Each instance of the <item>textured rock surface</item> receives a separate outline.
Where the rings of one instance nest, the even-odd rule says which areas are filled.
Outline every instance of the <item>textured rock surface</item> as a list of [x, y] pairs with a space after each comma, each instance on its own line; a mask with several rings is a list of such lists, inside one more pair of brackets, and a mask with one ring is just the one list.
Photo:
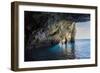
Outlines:
[[[91, 19], [89, 19], [90, 15], [88, 14], [78, 14], [62, 13], [57, 13], [41, 12], [27, 12], [26, 10], [25, 15], [25, 48], [26, 50], [25, 49], [26, 54], [25, 55], [28, 59], [30, 55], [29, 54], [33, 53], [31, 52], [29, 50], [29, 48], [32, 52], [32, 49], [34, 49], [33, 52], [36, 49], [47, 48], [51, 47], [53, 45], [60, 43], [72, 43], [71, 48], [74, 48], [74, 43], [76, 29], [75, 31], [75, 23], [78, 22], [87, 21]], [[74, 58], [74, 49], [71, 52], [71, 56], [69, 52], [69, 58]], [[65, 48], [64, 53], [66, 55], [68, 55], [68, 53]], [[29, 53], [27, 53], [27, 52], [29, 51]]]

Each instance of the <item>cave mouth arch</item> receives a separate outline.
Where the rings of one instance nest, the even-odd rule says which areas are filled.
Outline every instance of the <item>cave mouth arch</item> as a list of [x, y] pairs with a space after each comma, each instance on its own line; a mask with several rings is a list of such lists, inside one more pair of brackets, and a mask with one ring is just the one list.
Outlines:
[[[40, 50], [41, 52], [41, 49], [52, 47], [53, 45], [60, 44], [60, 45], [63, 49], [63, 53], [66, 59], [74, 59], [75, 57], [74, 52], [75, 34], [76, 30], [75, 26], [76, 22], [81, 22], [91, 20], [89, 19], [90, 15], [88, 14], [66, 13], [62, 13], [46, 12], [37, 12], [25, 11], [24, 13], [25, 18], [24, 23], [25, 21], [25, 39], [24, 37], [25, 41], [25, 55], [26, 61], [29, 60], [29, 56], [31, 61], [32, 60], [32, 56], [31, 56], [32, 54], [35, 56], [33, 57], [37, 56], [32, 53], [36, 52]], [[70, 46], [68, 46], [64, 45], [66, 44]], [[27, 59], [26, 57], [27, 55]], [[51, 59], [53, 59], [52, 57]]]

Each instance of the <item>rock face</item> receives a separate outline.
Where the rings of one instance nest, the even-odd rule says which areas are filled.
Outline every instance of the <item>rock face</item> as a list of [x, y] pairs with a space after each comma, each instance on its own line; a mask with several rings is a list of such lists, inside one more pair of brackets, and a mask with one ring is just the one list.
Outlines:
[[[33, 19], [31, 22], [33, 21], [34, 22], [29, 24], [31, 25], [30, 27], [27, 23], [28, 27], [26, 26], [25, 32], [26, 31], [25, 33], [27, 33], [27, 31], [29, 31], [28, 34], [30, 35], [28, 35], [31, 40], [28, 40], [26, 43], [30, 41], [32, 41], [32, 43], [41, 42], [41, 41], [50, 40], [62, 41], [64, 39], [70, 40], [72, 37], [71, 38], [73, 32], [71, 32], [75, 30], [73, 28], [76, 26], [74, 24], [76, 23], [70, 20], [67, 20], [65, 15], [64, 17], [64, 14], [60, 14], [58, 13], [59, 14], [53, 13], [49, 14], [51, 13], [42, 13], [36, 16], [35, 14], [32, 19]], [[26, 34], [26, 38], [27, 40], [27, 36]], [[74, 34], [73, 35], [74, 37]]]
[[[63, 51], [65, 57], [68, 58], [72, 59], [75, 58], [74, 52], [75, 34], [76, 30], [75, 29], [75, 24], [80, 18], [80, 17], [85, 17], [81, 19], [80, 21], [89, 20], [85, 18], [86, 17], [89, 17], [89, 15], [79, 14], [79, 16], [80, 16], [79, 18], [77, 14], [64, 13], [60, 13], [44, 12], [31, 12], [25, 11], [25, 53], [26, 51], [25, 58], [28, 59], [29, 59], [30, 53], [31, 52], [27, 53], [30, 49], [32, 52], [32, 49], [36, 49], [47, 48], [51, 47], [53, 45], [60, 43], [63, 45], [64, 44], [69, 44], [70, 42], [70, 48], [68, 47], [62, 47], [64, 48]], [[69, 49], [72, 48], [74, 49]], [[31, 60], [31, 57], [30, 58]]]

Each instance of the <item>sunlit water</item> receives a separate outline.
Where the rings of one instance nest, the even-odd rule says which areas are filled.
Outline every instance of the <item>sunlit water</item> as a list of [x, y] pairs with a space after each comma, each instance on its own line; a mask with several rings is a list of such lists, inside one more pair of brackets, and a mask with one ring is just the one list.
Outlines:
[[[75, 49], [74, 47], [75, 51], [75, 58], [78, 59], [85, 59], [90, 58], [90, 40], [88, 39], [77, 39], [79, 40], [75, 40]], [[74, 48], [70, 48], [71, 44], [62, 44], [60, 43], [51, 48], [49, 48], [49, 51], [52, 52], [58, 56], [62, 54], [63, 54], [64, 49], [66, 49], [66, 45], [68, 50], [69, 48], [69, 50]]]
[[[51, 46], [53, 47], [46, 48], [32, 49], [34, 50], [30, 51], [29, 52], [30, 55], [26, 58], [27, 60], [25, 61], [34, 61], [49, 60], [58, 60], [67, 59], [66, 55], [67, 54], [69, 53], [64, 52], [65, 48], [66, 50], [66, 45], [68, 50], [69, 48], [69, 52], [72, 51], [70, 50], [74, 48], [71, 48], [71, 44], [70, 43], [68, 44], [69, 43], [66, 44], [62, 43], [64, 44], [60, 43], [56, 45]], [[88, 39], [82, 39], [80, 40], [75, 40], [75, 44], [74, 51], [75, 59], [89, 59], [90, 57], [90, 40]], [[67, 53], [65, 54], [63, 53]]]
[[85, 59], [90, 58], [90, 40], [88, 39], [82, 39], [80, 40], [76, 40], [75, 45], [75, 52], [76, 58]]

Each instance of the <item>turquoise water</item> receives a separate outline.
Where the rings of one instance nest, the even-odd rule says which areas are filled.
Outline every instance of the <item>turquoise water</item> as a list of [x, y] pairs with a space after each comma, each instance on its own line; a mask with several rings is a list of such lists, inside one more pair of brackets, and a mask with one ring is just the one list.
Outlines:
[[[88, 39], [77, 39], [79, 40], [75, 40], [75, 46], [74, 51], [75, 55], [74, 53], [75, 56], [75, 59], [86, 59], [90, 58], [90, 40]], [[50, 48], [49, 49], [49, 54], [50, 52], [56, 56], [56, 58], [61, 56], [61, 53], [63, 56], [63, 47], [59, 47], [61, 46], [58, 44]], [[69, 49], [70, 46], [72, 44], [67, 44], [64, 46], [67, 46]], [[70, 49], [74, 49], [72, 48], [70, 48]], [[52, 56], [53, 56], [53, 55], [52, 54]]]
[[[75, 40], [75, 46], [74, 47], [70, 46], [73, 45], [71, 43], [63, 44], [64, 45], [58, 44], [51, 46], [53, 47], [46, 48], [42, 48], [34, 49], [30, 51], [29, 50], [29, 55], [27, 59], [27, 61], [40, 61], [44, 60], [42, 61], [47, 60], [56, 60], [71, 59], [89, 59], [90, 57], [90, 40], [88, 39], [81, 39], [79, 40]], [[73, 48], [73, 52], [71, 54], [75, 53], [74, 54], [74, 57], [75, 58], [68, 58], [68, 57], [73, 57], [72, 55], [70, 56], [68, 54], [68, 52], [70, 52]], [[64, 50], [64, 46], [66, 50], [67, 49], [68, 50], [66, 53]]]

